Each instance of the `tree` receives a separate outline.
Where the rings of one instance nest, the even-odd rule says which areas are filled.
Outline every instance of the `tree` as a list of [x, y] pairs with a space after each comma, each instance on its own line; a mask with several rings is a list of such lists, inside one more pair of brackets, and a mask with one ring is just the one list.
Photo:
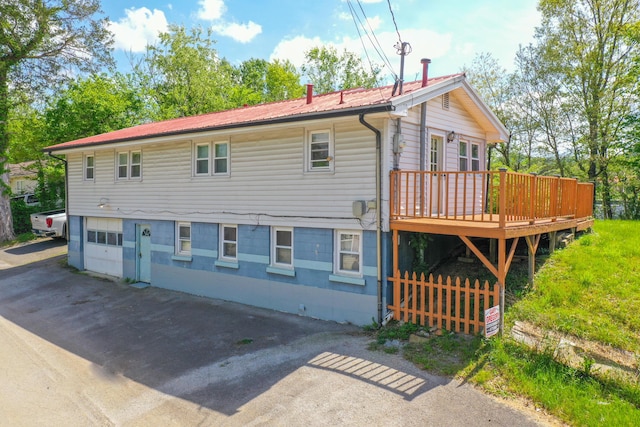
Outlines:
[[104, 74], [93, 74], [87, 77], [81, 77], [67, 85], [65, 89], [55, 95], [46, 109], [44, 114], [46, 127], [46, 144], [59, 143], [129, 127], [142, 123], [147, 120], [147, 113], [144, 101], [126, 75], [116, 73], [112, 78]]
[[189, 32], [182, 26], [171, 25], [168, 32], [160, 34], [158, 44], [149, 46], [141, 62], [134, 67], [134, 72], [145, 95], [155, 108], [155, 119], [161, 120], [182, 117], [223, 110], [241, 105], [237, 99], [237, 93], [234, 89], [233, 68], [227, 61], [219, 57], [217, 51], [213, 48], [212, 31], [203, 32], [202, 28], [195, 27]]
[[[539, 6], [542, 16], [542, 24], [536, 35], [540, 56], [538, 60], [553, 67], [553, 71], [561, 76], [567, 102], [572, 103], [587, 131], [576, 139], [576, 146], [579, 150], [576, 156], [582, 169], [586, 172], [590, 180], [598, 180], [605, 218], [612, 218], [611, 199], [611, 183], [609, 175], [609, 165], [613, 157], [619, 153], [617, 145], [622, 133], [624, 121], [634, 106], [633, 94], [639, 82], [632, 72], [638, 49], [638, 37], [630, 37], [630, 33], [638, 31], [638, 22], [640, 18], [640, 1], [634, 0], [541, 0]], [[586, 159], [579, 158], [582, 152], [586, 153]]]
[[321, 47], [314, 47], [305, 53], [306, 60], [306, 64], [302, 66], [302, 71], [314, 86], [315, 93], [326, 93], [341, 90], [359, 87], [369, 88], [376, 87], [379, 83], [379, 77], [381, 70], [378, 66], [374, 66], [369, 72], [365, 67], [361, 60], [355, 53], [344, 50], [340, 56], [334, 46], [323, 46]]
[[235, 71], [238, 75], [237, 84], [246, 91], [245, 96], [244, 103], [251, 105], [259, 103], [278, 101], [300, 97], [304, 95], [304, 88], [300, 83], [300, 76], [293, 65], [288, 60], [284, 61], [274, 60], [272, 63], [262, 59], [253, 58], [243, 62]]
[[[515, 115], [513, 109], [513, 103], [515, 96], [511, 77], [507, 72], [491, 54], [485, 52], [475, 56], [470, 66], [465, 66], [462, 71], [467, 75], [469, 81], [478, 92], [483, 100], [491, 109], [510, 132], [512, 133], [515, 126]], [[510, 138], [508, 141], [501, 143], [496, 146], [496, 151], [501, 155], [503, 164], [507, 167], [513, 168], [513, 142]]]
[[8, 176], [5, 166], [10, 139], [8, 122], [13, 105], [12, 100], [18, 99], [15, 94], [31, 94], [42, 93], [68, 79], [72, 70], [93, 71], [104, 65], [112, 63], [109, 47], [113, 38], [106, 28], [107, 19], [97, 16], [101, 13], [99, 0], [0, 0], [0, 86], [0, 169], [3, 197], [0, 197], [0, 241], [11, 239], [13, 235], [10, 205], [7, 195]]

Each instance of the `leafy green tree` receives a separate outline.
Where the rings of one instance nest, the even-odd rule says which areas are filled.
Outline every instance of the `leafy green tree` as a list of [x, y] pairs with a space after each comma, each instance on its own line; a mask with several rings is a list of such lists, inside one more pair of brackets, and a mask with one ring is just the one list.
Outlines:
[[112, 78], [104, 74], [94, 74], [87, 77], [82, 77], [72, 82], [63, 90], [55, 95], [45, 112], [46, 144], [59, 143], [133, 126], [143, 122], [148, 118], [144, 100], [133, 86], [128, 76], [116, 72]]
[[112, 63], [110, 48], [112, 37], [106, 28], [107, 19], [99, 16], [101, 12], [99, 0], [0, 0], [0, 174], [4, 197], [0, 197], [0, 241], [11, 239], [13, 235], [10, 203], [6, 196], [8, 178], [5, 165], [10, 138], [8, 121], [11, 117], [11, 111], [20, 94], [41, 94], [68, 79], [72, 70], [91, 71]]
[[218, 56], [218, 52], [214, 49], [211, 30], [204, 32], [202, 28], [194, 28], [188, 32], [183, 26], [170, 25], [168, 32], [160, 34], [158, 44], [149, 46], [142, 60], [135, 66], [134, 71], [143, 94], [155, 111], [154, 118], [160, 120], [194, 115], [227, 109], [238, 106], [237, 93], [234, 89], [233, 68], [227, 61]]
[[542, 24], [536, 36], [540, 62], [548, 65], [553, 72], [561, 76], [564, 96], [578, 113], [586, 131], [576, 137], [576, 158], [590, 180], [598, 180], [605, 218], [612, 218], [611, 199], [611, 181], [609, 175], [609, 164], [621, 151], [618, 145], [622, 134], [624, 120], [637, 104], [632, 96], [638, 84], [637, 76], [632, 73], [639, 46], [638, 39], [630, 34], [638, 31], [638, 22], [640, 18], [640, 1], [634, 0], [541, 0], [539, 6], [542, 16]]
[[341, 90], [359, 87], [370, 88], [375, 87], [379, 84], [381, 70], [378, 66], [374, 66], [370, 71], [365, 67], [361, 59], [355, 53], [344, 50], [340, 55], [334, 46], [323, 46], [321, 47], [314, 47], [305, 53], [306, 63], [302, 67], [302, 72], [314, 86], [315, 93], [326, 93]]
[[248, 91], [247, 98], [243, 101], [248, 104], [257, 104], [257, 103], [278, 101], [300, 97], [304, 95], [304, 88], [300, 83], [300, 75], [292, 64], [288, 61], [273, 60], [273, 62], [269, 62], [263, 59], [257, 59], [253, 58], [242, 63], [237, 69], [238, 77], [238, 84]]
[[[515, 97], [512, 78], [507, 72], [491, 54], [485, 52], [475, 56], [470, 66], [465, 66], [462, 71], [466, 74], [469, 81], [478, 92], [483, 100], [512, 134], [516, 125], [516, 115], [513, 108]], [[508, 141], [498, 144], [495, 149], [501, 156], [501, 163], [508, 168], [514, 168], [514, 158], [519, 153], [514, 153], [514, 141], [510, 138]]]

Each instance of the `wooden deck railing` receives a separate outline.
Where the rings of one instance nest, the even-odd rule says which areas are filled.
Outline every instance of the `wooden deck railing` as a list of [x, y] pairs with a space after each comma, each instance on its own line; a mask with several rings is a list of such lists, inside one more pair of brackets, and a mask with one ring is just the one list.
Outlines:
[[588, 218], [592, 216], [593, 194], [593, 183], [580, 183], [575, 179], [508, 172], [505, 170], [495, 171], [455, 172], [391, 171], [391, 219], [431, 218], [483, 222], [498, 222], [501, 228], [510, 222], [519, 222], [528, 221], [531, 225], [541, 220], [555, 221], [559, 218]]

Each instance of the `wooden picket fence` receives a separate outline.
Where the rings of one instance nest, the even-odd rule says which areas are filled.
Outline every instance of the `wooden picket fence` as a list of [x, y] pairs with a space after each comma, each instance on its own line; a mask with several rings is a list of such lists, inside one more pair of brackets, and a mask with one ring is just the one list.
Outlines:
[[393, 282], [393, 304], [387, 307], [394, 312], [392, 317], [396, 320], [441, 328], [446, 330], [471, 334], [480, 334], [484, 329], [484, 310], [500, 304], [500, 286], [496, 283], [491, 286], [487, 280], [482, 286], [477, 278], [472, 284], [468, 278], [462, 282], [460, 278], [453, 280], [449, 276], [444, 281], [441, 275], [436, 279], [430, 274], [427, 281], [423, 273], [418, 277], [415, 272], [411, 274], [406, 271], [402, 277], [399, 270], [389, 280]]

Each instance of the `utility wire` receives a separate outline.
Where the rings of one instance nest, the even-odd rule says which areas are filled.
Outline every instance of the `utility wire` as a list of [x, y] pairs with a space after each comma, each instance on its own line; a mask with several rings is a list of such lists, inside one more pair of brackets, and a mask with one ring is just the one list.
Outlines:
[[397, 33], [400, 43], [402, 43], [402, 39], [399, 32], [395, 17], [390, 1], [391, 0], [387, 0], [388, 7], [392, 18], [393, 23]]
[[372, 45], [385, 64], [390, 68], [391, 72], [395, 75], [393, 71], [393, 67], [390, 62], [383, 49], [367, 17], [361, 2], [360, 0], [357, 0], [357, 2], [363, 17], [375, 41], [375, 43], [367, 33], [367, 35]]

